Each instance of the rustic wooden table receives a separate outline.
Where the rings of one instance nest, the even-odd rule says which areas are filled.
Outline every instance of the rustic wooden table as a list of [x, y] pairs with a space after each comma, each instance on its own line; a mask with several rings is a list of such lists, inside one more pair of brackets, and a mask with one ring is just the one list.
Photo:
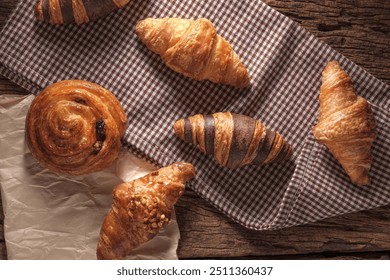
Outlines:
[[[209, 258], [258, 259], [390, 259], [390, 206], [341, 216], [306, 225], [269, 232], [260, 232], [249, 230], [228, 219], [189, 189], [176, 206], [178, 221], [181, 233], [178, 255], [180, 259]], [[295, 1], [281, 0], [263, 0], [269, 5], [299, 23], [315, 35], [386, 83], [390, 85], [390, 1], [386, 0], [299, 0]], [[16, 4], [17, 0], [0, 0], [0, 28], [2, 28]], [[28, 94], [26, 91], [0, 75], [0, 93]], [[0, 198], [0, 259], [7, 259], [3, 225], [4, 217]]]

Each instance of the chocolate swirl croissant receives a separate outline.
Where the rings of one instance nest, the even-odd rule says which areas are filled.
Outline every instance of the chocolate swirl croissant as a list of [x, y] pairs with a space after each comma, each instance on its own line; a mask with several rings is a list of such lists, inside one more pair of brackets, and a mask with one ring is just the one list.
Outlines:
[[127, 123], [127, 117], [119, 102], [111, 92], [96, 84], [80, 80], [64, 80], [51, 85], [44, 89], [33, 101], [29, 109], [26, 119], [26, 140], [32, 154], [42, 165], [55, 172], [67, 175], [78, 175], [85, 174], [107, 168], [117, 157], [121, 149], [121, 139], [124, 134]]
[[151, 239], [164, 227], [170, 222], [172, 210], [174, 205], [184, 192], [186, 182], [195, 176], [195, 169], [190, 163], [178, 162], [169, 166], [164, 167], [141, 178], [116, 186], [113, 191], [113, 204], [102, 225], [99, 241], [97, 247], [97, 259], [122, 259], [129, 255], [132, 250]]
[[72, 23], [81, 24], [106, 16], [112, 12], [125, 6], [130, 0], [38, 0], [38, 1], [35, 7], [35, 13], [38, 20], [48, 22], [52, 24], [67, 24]]
[[147, 46], [152, 51], [160, 55], [166, 65], [175, 71], [191, 78], [198, 80], [209, 80], [216, 83], [227, 84], [239, 88], [243, 88], [249, 85], [250, 79], [247, 69], [241, 62], [229, 43], [217, 33], [215, 28], [209, 20], [203, 18], [195, 20], [175, 18], [148, 18], [139, 22], [136, 27], [136, 32], [141, 39]]
[[369, 104], [365, 99], [357, 95], [350, 78], [337, 61], [331, 61], [326, 66], [322, 74], [322, 84], [320, 92], [320, 110], [318, 123], [313, 129], [315, 139], [320, 143], [326, 145], [333, 155], [343, 167], [353, 183], [360, 186], [369, 184], [369, 171], [372, 163], [371, 152], [371, 147], [376, 135], [376, 126], [374, 117]]
[[259, 121], [248, 116], [236, 114], [228, 112], [222, 112], [209, 115], [202, 115], [200, 114], [176, 121], [174, 127], [176, 135], [185, 141], [196, 145], [204, 153], [214, 156], [215, 160], [221, 165], [234, 169], [248, 164], [257, 165], [261, 165], [273, 162], [283, 162], [288, 160], [292, 155], [292, 146], [287, 142], [277, 133], [267, 128]]

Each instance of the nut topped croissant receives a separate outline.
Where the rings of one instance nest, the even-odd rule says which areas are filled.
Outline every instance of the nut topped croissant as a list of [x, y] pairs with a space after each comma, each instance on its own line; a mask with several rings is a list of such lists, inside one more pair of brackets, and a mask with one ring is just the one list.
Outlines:
[[369, 172], [372, 162], [371, 151], [371, 147], [376, 135], [376, 126], [374, 117], [369, 104], [363, 97], [358, 96], [353, 86], [351, 79], [337, 61], [331, 61], [326, 66], [322, 75], [322, 84], [320, 92], [320, 111], [318, 123], [313, 129], [313, 133], [316, 140], [320, 143], [326, 145], [333, 155], [343, 167], [353, 183], [360, 186], [369, 184]]
[[111, 92], [96, 84], [80, 80], [64, 80], [51, 85], [44, 89], [33, 101], [29, 109], [26, 119], [26, 140], [32, 154], [42, 165], [55, 172], [67, 175], [80, 175], [101, 170], [109, 166], [117, 157], [121, 149], [121, 141], [127, 125], [127, 117], [120, 103]]
[[216, 30], [212, 23], [208, 20], [203, 18], [195, 20], [176, 18], [147, 18], [139, 22], [136, 27], [136, 32], [141, 39], [147, 46], [152, 51], [160, 55], [165, 64], [175, 71], [191, 78], [198, 80], [209, 80], [216, 83], [225, 84], [240, 88], [248, 87], [250, 78], [247, 70], [227, 40], [218, 35]]
[[183, 162], [178, 162], [162, 168], [145, 176], [127, 183], [123, 183], [115, 187], [113, 191], [113, 202], [112, 207], [104, 220], [100, 233], [100, 237], [97, 248], [97, 259], [122, 259], [129, 255], [133, 249], [150, 240], [163, 228], [170, 222], [172, 210], [174, 205], [184, 192], [186, 182], [195, 176], [195, 170], [192, 164]]

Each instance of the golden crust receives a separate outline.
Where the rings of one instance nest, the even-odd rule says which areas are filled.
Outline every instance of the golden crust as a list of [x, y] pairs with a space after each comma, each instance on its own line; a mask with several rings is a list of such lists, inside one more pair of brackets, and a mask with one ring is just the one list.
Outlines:
[[38, 1], [35, 7], [35, 15], [37, 19], [37, 20], [42, 21], [44, 21], [43, 11], [42, 0], [38, 0]]
[[203, 18], [195, 20], [174, 18], [162, 18], [156, 19], [148, 18], [137, 23], [136, 30], [137, 34], [150, 50], [160, 55], [165, 64], [175, 71], [193, 79], [200, 80], [209, 80], [216, 83], [226, 84], [240, 88], [248, 87], [250, 80], [248, 72], [227, 40], [218, 35], [212, 23], [208, 20]]
[[89, 18], [82, 0], [70, 0], [72, 1], [72, 5], [73, 13], [75, 20], [76, 24], [80, 24], [82, 23], [89, 22]]
[[357, 185], [366, 185], [370, 182], [368, 174], [371, 166], [371, 147], [376, 135], [376, 126], [374, 117], [369, 104], [365, 99], [357, 95], [352, 83], [351, 79], [341, 67], [337, 61], [332, 61], [327, 64], [323, 72], [323, 79], [320, 94], [320, 113], [318, 123], [313, 129], [314, 136], [317, 141], [327, 146], [332, 154], [340, 163], [349, 176], [352, 182]]
[[268, 129], [259, 121], [249, 117], [228, 112], [219, 112], [211, 115], [197, 115], [176, 121], [173, 127], [177, 136], [187, 142], [197, 145], [198, 149], [207, 154], [212, 155], [217, 162], [222, 166], [234, 169], [250, 164], [259, 165], [275, 162], [283, 162], [289, 160], [292, 155], [292, 148], [290, 144], [283, 139], [281, 135]]
[[255, 129], [252, 140], [249, 147], [246, 155], [241, 164], [241, 166], [243, 166], [247, 164], [249, 164], [255, 159], [256, 155], [256, 151], [259, 145], [260, 141], [262, 141], [262, 139], [264, 139], [266, 132], [266, 128], [259, 120], [258, 122], [257, 120]]
[[63, 19], [59, 0], [49, 0], [49, 4], [51, 8], [49, 10], [50, 18], [50, 22], [54, 24], [61, 24], [63, 23]]
[[271, 147], [271, 149], [267, 157], [264, 161], [264, 164], [266, 164], [273, 161], [277, 156], [281, 150], [283, 146], [283, 140], [281, 136], [277, 133], [276, 132], [275, 138]]
[[46, 88], [35, 98], [30, 107], [26, 119], [26, 139], [31, 152], [42, 165], [55, 172], [68, 175], [78, 175], [85, 174], [103, 169], [111, 164], [119, 154], [121, 147], [121, 138], [126, 130], [127, 118], [119, 102], [112, 93], [96, 84], [79, 80], [65, 80], [53, 84]]
[[121, 184], [115, 187], [113, 193], [113, 204], [102, 225], [99, 241], [97, 247], [97, 259], [122, 259], [131, 253], [132, 250], [151, 239], [164, 227], [170, 222], [171, 214], [173, 206], [184, 192], [186, 182], [195, 176], [195, 169], [190, 163], [178, 162], [166, 167], [162, 168], [143, 177], [130, 182]]
[[193, 139], [192, 143], [197, 144], [199, 149], [204, 153], [206, 152], [205, 144], [204, 139], [204, 120], [203, 115], [199, 114], [188, 118], [191, 126]]
[[225, 112], [221, 113], [214, 113], [213, 115], [215, 123], [215, 129], [214, 152], [214, 157], [217, 162], [222, 166], [226, 166], [228, 159], [233, 136], [233, 131], [234, 127], [233, 118], [230, 112]]

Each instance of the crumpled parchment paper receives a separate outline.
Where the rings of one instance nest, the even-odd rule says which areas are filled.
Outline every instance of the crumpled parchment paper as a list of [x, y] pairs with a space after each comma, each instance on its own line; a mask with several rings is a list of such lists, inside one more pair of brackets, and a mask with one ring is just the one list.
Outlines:
[[[112, 189], [119, 183], [141, 177], [157, 168], [123, 150], [118, 159], [111, 167], [103, 171], [87, 175], [70, 177], [59, 175], [41, 167], [29, 151], [25, 143], [25, 116], [34, 96], [22, 96], [0, 95], [0, 182], [4, 216], [4, 227], [8, 259], [96, 259], [96, 247], [102, 222], [112, 203]], [[176, 252], [180, 233], [174, 216], [172, 222], [153, 239], [135, 250], [127, 259], [177, 259]]]

